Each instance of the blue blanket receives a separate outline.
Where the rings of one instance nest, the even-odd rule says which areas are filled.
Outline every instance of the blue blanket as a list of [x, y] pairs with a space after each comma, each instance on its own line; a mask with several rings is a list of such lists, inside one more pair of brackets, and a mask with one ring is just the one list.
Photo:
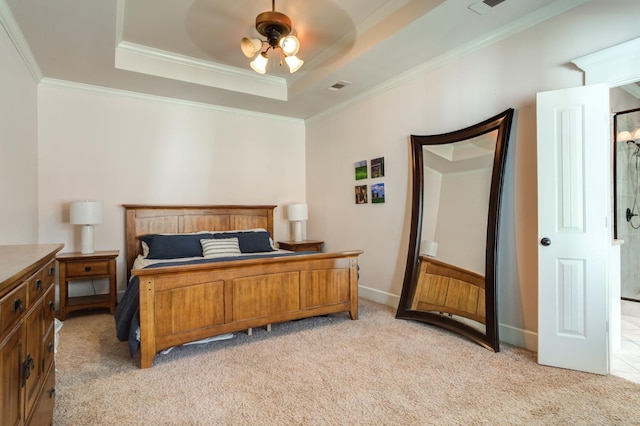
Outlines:
[[[133, 359], [139, 347], [139, 342], [136, 335], [139, 328], [139, 278], [134, 275], [130, 279], [126, 290], [120, 302], [117, 306], [114, 314], [117, 338], [121, 341], [128, 341], [130, 354]], [[280, 257], [307, 254], [311, 254], [315, 252], [300, 252], [292, 253], [288, 252], [286, 253], [273, 253], [262, 255], [253, 255], [229, 257], [217, 258], [205, 258], [187, 261], [179, 261], [154, 264], [148, 266], [144, 269], [172, 266], [197, 264], [206, 263], [215, 263], [223, 261], [252, 259], [272, 257]]]

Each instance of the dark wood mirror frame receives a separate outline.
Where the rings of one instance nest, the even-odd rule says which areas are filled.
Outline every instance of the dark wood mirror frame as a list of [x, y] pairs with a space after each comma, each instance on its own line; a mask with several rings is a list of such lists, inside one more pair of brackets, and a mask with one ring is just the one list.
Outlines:
[[[399, 319], [415, 320], [445, 328], [462, 335], [488, 349], [499, 352], [496, 285], [497, 287], [497, 263], [498, 241], [501, 197], [508, 144], [515, 109], [509, 109], [482, 122], [460, 130], [442, 134], [422, 136], [411, 135], [411, 148], [413, 177], [412, 210], [408, 253], [402, 292], [396, 316]], [[467, 140], [498, 130], [491, 180], [486, 240], [485, 275], [485, 293], [486, 333], [447, 316], [432, 312], [411, 309], [416, 291], [418, 280], [420, 256], [419, 252], [424, 208], [424, 168], [423, 147], [429, 145], [442, 145]]]

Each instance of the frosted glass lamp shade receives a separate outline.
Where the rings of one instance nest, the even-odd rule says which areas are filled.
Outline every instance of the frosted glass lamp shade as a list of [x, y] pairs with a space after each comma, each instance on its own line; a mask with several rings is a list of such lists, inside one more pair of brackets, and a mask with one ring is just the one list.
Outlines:
[[300, 46], [299, 40], [296, 36], [291, 35], [281, 38], [279, 42], [279, 45], [286, 56], [294, 56], [298, 53]]
[[255, 71], [261, 74], [265, 74], [266, 72], [266, 68], [268, 61], [268, 57], [266, 53], [262, 52], [251, 62], [250, 63], [251, 68]]
[[290, 69], [290, 73], [294, 73], [299, 69], [301, 68], [304, 63], [304, 61], [299, 59], [295, 55], [293, 56], [289, 56], [285, 57], [285, 60]]
[[628, 131], [623, 131], [617, 134], [617, 141], [620, 142], [624, 142], [628, 141], [632, 139], [632, 136], [630, 132]]
[[241, 49], [244, 55], [249, 58], [253, 57], [260, 50], [262, 46], [262, 41], [259, 39], [251, 39], [244, 37], [241, 41]]
[[70, 203], [70, 224], [82, 225], [81, 238], [81, 253], [86, 254], [94, 253], [93, 232], [93, 225], [102, 223], [103, 219], [103, 211], [101, 202], [93, 201], [79, 201]]

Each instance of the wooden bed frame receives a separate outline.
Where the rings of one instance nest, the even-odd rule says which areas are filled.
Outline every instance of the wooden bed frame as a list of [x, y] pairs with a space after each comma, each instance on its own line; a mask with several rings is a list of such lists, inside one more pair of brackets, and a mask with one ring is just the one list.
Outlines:
[[[308, 254], [294, 256], [217, 262], [217, 263], [141, 269], [132, 271], [140, 280], [140, 336], [141, 368], [150, 368], [157, 352], [170, 347], [226, 333], [239, 331], [286, 321], [347, 311], [354, 321], [358, 316], [358, 257], [363, 251]], [[259, 228], [265, 228], [273, 237], [273, 211], [276, 206], [183, 206], [124, 205], [125, 213], [127, 274], [130, 274], [136, 258], [142, 249], [139, 237], [146, 234], [167, 233], [182, 233]]]

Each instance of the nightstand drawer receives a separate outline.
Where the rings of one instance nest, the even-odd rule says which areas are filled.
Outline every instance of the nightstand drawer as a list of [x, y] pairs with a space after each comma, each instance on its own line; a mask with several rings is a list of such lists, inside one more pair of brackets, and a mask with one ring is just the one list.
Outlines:
[[71, 278], [94, 277], [98, 275], [109, 275], [109, 261], [80, 261], [78, 262], [70, 262], [66, 264], [66, 275], [68, 279]]

